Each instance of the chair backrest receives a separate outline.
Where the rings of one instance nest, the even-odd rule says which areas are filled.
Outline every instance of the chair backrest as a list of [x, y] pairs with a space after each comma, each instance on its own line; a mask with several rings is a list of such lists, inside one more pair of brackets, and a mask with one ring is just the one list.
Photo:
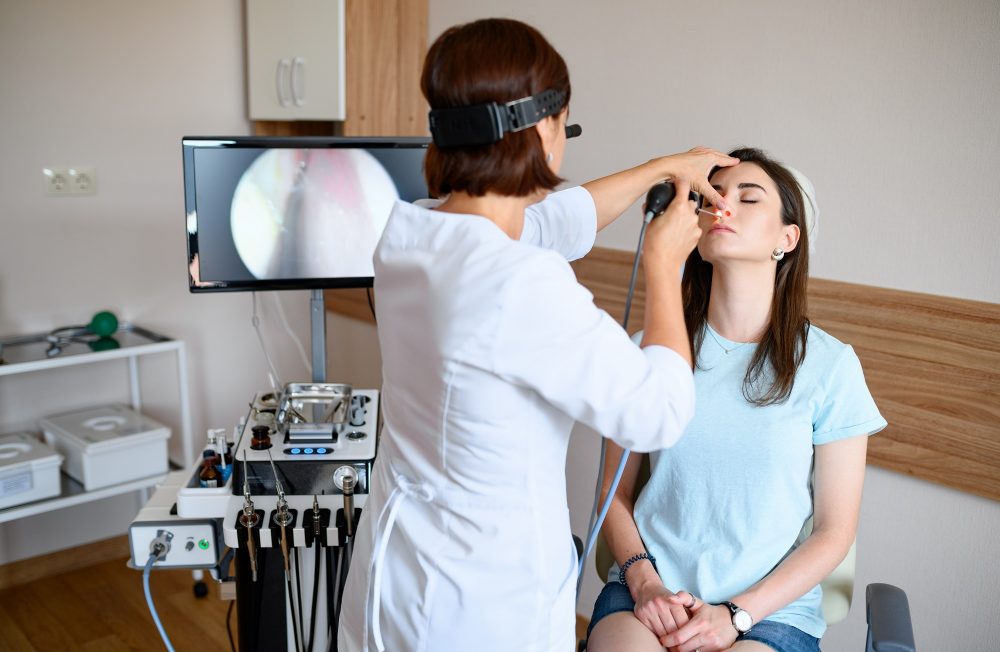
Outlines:
[[[828, 625], [841, 621], [848, 615], [852, 600], [855, 574], [856, 540], [852, 545], [846, 557], [820, 584], [823, 592], [822, 607], [824, 619]], [[595, 564], [598, 576], [604, 581], [615, 561], [602, 534], [599, 534], [595, 548]], [[648, 481], [650, 474], [649, 456], [643, 453], [637, 480], [635, 495], [639, 493]], [[812, 519], [810, 518], [803, 527], [802, 539], [812, 531]]]

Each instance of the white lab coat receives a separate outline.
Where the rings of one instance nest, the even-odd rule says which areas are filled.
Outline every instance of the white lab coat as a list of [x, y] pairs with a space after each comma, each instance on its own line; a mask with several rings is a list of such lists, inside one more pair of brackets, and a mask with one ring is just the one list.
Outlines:
[[370, 649], [491, 652], [573, 650], [575, 630], [574, 595], [577, 563], [566, 500], [565, 463], [569, 435], [575, 421], [581, 421], [625, 447], [646, 451], [672, 446], [695, 411], [691, 369], [678, 354], [664, 347], [637, 348], [617, 323], [593, 304], [591, 293], [578, 284], [567, 260], [585, 255], [594, 243], [596, 211], [588, 190], [575, 188], [553, 194], [527, 211], [522, 241], [514, 241], [482, 216], [449, 214], [398, 202], [375, 253], [375, 292], [383, 371], [383, 429], [368, 502], [360, 522], [340, 619], [339, 650], [345, 652]]

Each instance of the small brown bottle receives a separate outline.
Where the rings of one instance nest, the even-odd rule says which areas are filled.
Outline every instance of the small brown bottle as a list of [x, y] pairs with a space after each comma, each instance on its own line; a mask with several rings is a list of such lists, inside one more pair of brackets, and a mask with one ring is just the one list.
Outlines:
[[270, 430], [267, 426], [257, 425], [251, 428], [252, 437], [250, 447], [254, 450], [265, 450], [271, 448], [270, 434]]
[[214, 464], [214, 456], [211, 451], [205, 451], [203, 455], [202, 467], [199, 473], [199, 482], [201, 487], [206, 488], [216, 488], [223, 485], [222, 476]]
[[222, 457], [226, 466], [232, 465], [233, 461], [232, 452], [232, 448], [231, 444], [227, 441], [223, 440], [221, 448], [222, 448], [224, 452]]

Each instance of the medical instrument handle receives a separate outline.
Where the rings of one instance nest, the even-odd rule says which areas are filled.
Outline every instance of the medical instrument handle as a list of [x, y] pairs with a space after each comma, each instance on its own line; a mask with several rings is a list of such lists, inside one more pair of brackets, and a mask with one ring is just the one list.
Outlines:
[[[664, 181], [651, 187], [647, 194], [645, 205], [645, 222], [647, 223], [664, 212], [676, 195], [676, 190], [674, 184], [669, 181]], [[689, 191], [688, 197], [690, 201], [700, 202], [700, 195], [693, 191]]]

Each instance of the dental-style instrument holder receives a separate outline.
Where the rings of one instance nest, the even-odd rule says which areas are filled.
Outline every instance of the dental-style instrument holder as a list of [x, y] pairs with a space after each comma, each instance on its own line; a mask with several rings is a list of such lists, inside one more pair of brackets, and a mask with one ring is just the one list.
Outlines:
[[258, 575], [258, 564], [257, 551], [260, 547], [259, 530], [263, 514], [263, 510], [256, 510], [249, 491], [249, 486], [246, 479], [246, 460], [244, 456], [244, 483], [243, 487], [244, 499], [244, 505], [238, 521], [240, 527], [237, 531], [237, 535], [240, 545], [246, 545], [250, 562], [252, 581], [256, 583]]

